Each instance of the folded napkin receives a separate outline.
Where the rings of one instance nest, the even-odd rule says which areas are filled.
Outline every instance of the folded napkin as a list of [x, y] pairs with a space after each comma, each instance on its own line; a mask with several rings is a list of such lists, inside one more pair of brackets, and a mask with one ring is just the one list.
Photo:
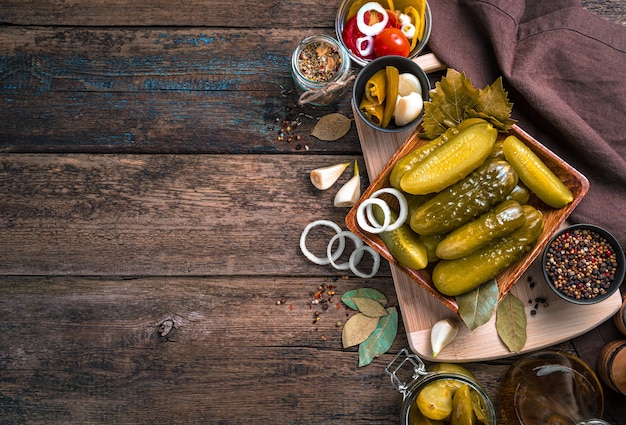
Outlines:
[[606, 20], [586, 10], [575, 0], [429, 0], [433, 18], [433, 26], [429, 46], [435, 55], [450, 67], [466, 74], [476, 87], [482, 88], [502, 76], [510, 99], [514, 104], [513, 117], [522, 128], [587, 177], [590, 182], [589, 192], [571, 216], [570, 222], [596, 224], [615, 234], [626, 248], [626, 27]]

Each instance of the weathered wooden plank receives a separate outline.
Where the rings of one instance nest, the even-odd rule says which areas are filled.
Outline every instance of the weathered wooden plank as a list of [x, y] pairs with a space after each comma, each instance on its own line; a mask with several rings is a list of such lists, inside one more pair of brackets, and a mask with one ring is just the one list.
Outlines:
[[[345, 227], [346, 208], [334, 208], [332, 204], [336, 190], [351, 177], [352, 167], [347, 170], [335, 187], [325, 191], [315, 190], [308, 177], [313, 168], [362, 158], [354, 156], [216, 155], [105, 155], [7, 154], [0, 156], [0, 192], [4, 194], [0, 209], [0, 274], [16, 275], [281, 275], [334, 274], [332, 267], [314, 266], [299, 251], [299, 235], [310, 221], [329, 218]], [[321, 255], [330, 235], [311, 233], [311, 245]], [[363, 187], [369, 183], [363, 175]], [[383, 273], [389, 273], [388, 267], [383, 267]]]
[[[313, 324], [314, 310], [309, 309], [310, 292], [328, 281], [321, 278], [217, 278], [149, 278], [133, 280], [119, 280], [68, 278], [16, 278], [0, 278], [0, 416], [4, 424], [131, 423], [309, 424], [340, 423], [367, 424], [397, 422], [401, 396], [392, 387], [384, 369], [396, 352], [407, 344], [402, 328], [389, 354], [380, 357], [367, 367], [359, 368], [356, 348], [342, 349], [339, 322], [346, 323], [348, 310], [331, 308], [320, 313], [321, 319]], [[391, 303], [395, 302], [391, 279], [374, 279], [369, 285], [385, 292]], [[361, 287], [362, 281], [353, 279], [336, 281], [338, 294]], [[166, 334], [163, 323], [171, 320], [174, 327]], [[277, 306], [276, 301], [284, 297], [287, 303]]]
[[[0, 31], [0, 151], [9, 152], [190, 152], [201, 153], [296, 152], [305, 150], [333, 153], [359, 153], [358, 137], [354, 129], [335, 143], [323, 142], [309, 135], [320, 116], [337, 111], [352, 116], [349, 97], [336, 105], [324, 108], [297, 105], [298, 94], [290, 74], [290, 56], [298, 41], [313, 32], [309, 29], [286, 30], [128, 29], [19, 28], [3, 27]], [[293, 123], [289, 141], [278, 137], [284, 126], [283, 122]]]
[[138, 2], [129, 2], [125, 0], [109, 0], [105, 2], [96, 0], [80, 0], [69, 2], [62, 0], [43, 1], [33, 0], [5, 0], [0, 11], [0, 22], [17, 25], [129, 26], [209, 26], [239, 28], [318, 27], [332, 27], [340, 0], [325, 2], [317, 0], [273, 1], [272, 0], [207, 2], [200, 0], [191, 0], [183, 2], [173, 2], [165, 0], [150, 0]]

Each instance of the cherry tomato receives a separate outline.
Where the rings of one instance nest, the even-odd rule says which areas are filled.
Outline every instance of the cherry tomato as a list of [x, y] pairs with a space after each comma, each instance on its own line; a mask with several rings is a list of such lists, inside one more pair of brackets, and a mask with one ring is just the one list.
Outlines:
[[410, 50], [410, 43], [400, 29], [391, 27], [385, 29], [380, 33], [374, 37], [374, 50], [376, 57], [395, 55], [406, 57], [408, 57]]
[[[356, 15], [354, 15], [345, 22], [342, 32], [342, 38], [347, 49], [351, 51], [355, 55], [364, 59], [373, 59], [377, 57], [376, 53], [366, 56], [359, 54], [359, 50], [357, 47], [357, 40], [365, 35], [358, 29]], [[389, 18], [388, 22], [385, 28], [398, 28], [398, 21], [394, 12], [387, 10]], [[370, 12], [366, 12], [364, 19], [366, 22], [370, 22]]]

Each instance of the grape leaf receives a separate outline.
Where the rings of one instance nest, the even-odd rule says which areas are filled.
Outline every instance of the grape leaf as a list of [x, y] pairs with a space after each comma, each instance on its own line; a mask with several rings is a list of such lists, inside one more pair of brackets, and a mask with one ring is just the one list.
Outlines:
[[497, 307], [499, 293], [498, 286], [494, 278], [469, 292], [455, 297], [458, 305], [458, 312], [461, 318], [470, 329], [473, 330], [489, 321]]
[[341, 298], [342, 302], [355, 311], [359, 309], [353, 300], [355, 298], [369, 298], [378, 301], [381, 305], [386, 306], [387, 300], [384, 294], [377, 290], [372, 288], [361, 288], [349, 291], [343, 294]]
[[439, 82], [435, 83], [435, 88], [430, 91], [430, 100], [424, 104], [423, 130], [426, 135], [435, 134], [434, 136], [426, 138], [433, 139], [448, 128], [455, 126], [464, 119], [466, 110], [473, 108], [478, 102], [479, 98], [479, 90], [475, 89], [470, 80], [466, 77], [464, 73], [460, 73], [452, 68], [448, 68], [446, 75]]
[[486, 119], [490, 122], [500, 131], [504, 132], [509, 130], [516, 121], [510, 118], [512, 110], [513, 104], [508, 101], [508, 94], [504, 89], [502, 77], [499, 77], [495, 82], [479, 91], [479, 100], [474, 109], [484, 116], [494, 119]]
[[323, 141], [334, 141], [342, 137], [347, 134], [351, 127], [351, 119], [340, 113], [333, 113], [322, 116], [313, 129], [311, 135]]
[[396, 337], [398, 325], [398, 314], [395, 307], [390, 307], [386, 309], [387, 315], [380, 318], [376, 329], [372, 332], [368, 338], [359, 345], [359, 367], [365, 366], [371, 363], [373, 359], [388, 351]]
[[361, 313], [356, 313], [345, 324], [342, 331], [342, 343], [344, 348], [355, 346], [366, 340], [376, 328], [380, 319], [369, 317]]
[[369, 317], [379, 317], [386, 316], [387, 312], [385, 308], [376, 300], [370, 298], [356, 297], [353, 300], [357, 307], [358, 311]]
[[526, 331], [527, 321], [524, 306], [522, 302], [509, 292], [504, 297], [498, 305], [496, 312], [496, 327], [498, 335], [511, 352], [517, 353], [521, 351], [526, 343], [527, 336]]
[[513, 104], [508, 101], [508, 95], [503, 86], [502, 77], [498, 78], [495, 82], [483, 89], [478, 89], [473, 86], [471, 80], [461, 73], [449, 67], [446, 74], [430, 92], [430, 100], [425, 102], [421, 137], [428, 139], [434, 139], [447, 129], [455, 126], [467, 118], [480, 117], [493, 124], [498, 131], [507, 132], [516, 121], [510, 118]]

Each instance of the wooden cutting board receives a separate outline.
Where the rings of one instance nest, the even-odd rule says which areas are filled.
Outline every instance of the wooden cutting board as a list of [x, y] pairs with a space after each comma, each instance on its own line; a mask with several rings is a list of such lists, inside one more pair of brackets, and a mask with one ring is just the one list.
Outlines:
[[[554, 345], [581, 335], [594, 328], [613, 316], [621, 306], [621, 296], [619, 290], [611, 297], [600, 303], [592, 305], [578, 305], [562, 300], [550, 290], [542, 275], [540, 260], [535, 260], [510, 291], [525, 303], [528, 322], [527, 329], [528, 338], [522, 353]], [[458, 318], [458, 316], [410, 278], [404, 271], [391, 264], [395, 287], [410, 348], [423, 359], [433, 361], [430, 340], [430, 329], [436, 321], [449, 317]], [[457, 363], [486, 360], [513, 356], [521, 353], [512, 353], [500, 340], [495, 330], [495, 314], [489, 322], [473, 331], [461, 324], [459, 333], [455, 340], [441, 351], [436, 361]], [[361, 120], [355, 110], [354, 116], [368, 174], [370, 181], [374, 181], [396, 151], [415, 132], [415, 126], [400, 133], [387, 133], [374, 130]]]

